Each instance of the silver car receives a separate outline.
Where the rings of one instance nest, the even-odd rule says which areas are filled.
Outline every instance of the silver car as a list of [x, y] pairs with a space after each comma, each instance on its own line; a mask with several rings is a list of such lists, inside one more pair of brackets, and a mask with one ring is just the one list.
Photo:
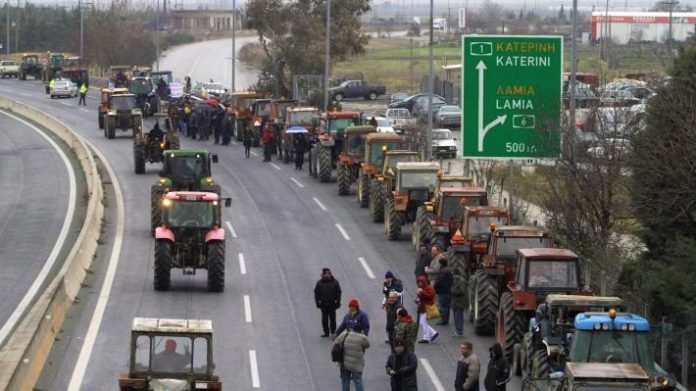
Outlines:
[[461, 122], [461, 109], [459, 106], [451, 105], [446, 105], [441, 107], [440, 108], [436, 116], [437, 124], [442, 127], [449, 127], [460, 126]]
[[76, 84], [69, 80], [65, 79], [56, 79], [53, 87], [50, 91], [50, 96], [52, 99], [56, 97], [67, 97], [69, 98], [78, 96], [78, 89]]

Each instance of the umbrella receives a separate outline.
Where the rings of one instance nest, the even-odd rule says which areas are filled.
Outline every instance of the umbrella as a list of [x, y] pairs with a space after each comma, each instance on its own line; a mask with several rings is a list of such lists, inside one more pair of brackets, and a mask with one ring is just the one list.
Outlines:
[[303, 127], [299, 126], [292, 126], [286, 130], [286, 133], [292, 134], [305, 133], [309, 133], [307, 129]]

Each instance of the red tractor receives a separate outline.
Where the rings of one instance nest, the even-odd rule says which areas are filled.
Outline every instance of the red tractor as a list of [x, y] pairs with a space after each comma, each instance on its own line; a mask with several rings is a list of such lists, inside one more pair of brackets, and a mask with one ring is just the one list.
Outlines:
[[207, 192], [180, 191], [167, 193], [162, 201], [162, 212], [161, 225], [155, 229], [154, 274], [154, 289], [160, 291], [169, 290], [171, 285], [171, 268], [182, 268], [185, 275], [194, 274], [197, 269], [207, 269], [208, 290], [212, 292], [220, 292], [224, 290], [225, 268], [225, 231], [222, 227], [220, 203], [224, 201], [226, 207], [230, 207], [231, 199], [221, 199], [218, 194]]

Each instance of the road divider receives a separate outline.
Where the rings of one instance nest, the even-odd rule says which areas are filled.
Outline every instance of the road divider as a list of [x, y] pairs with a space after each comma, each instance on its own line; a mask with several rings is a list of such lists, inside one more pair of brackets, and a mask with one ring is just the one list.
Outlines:
[[103, 196], [103, 186], [92, 151], [88, 147], [84, 140], [63, 123], [42, 111], [16, 101], [0, 96], [0, 108], [32, 120], [58, 137], [72, 150], [82, 169], [86, 182], [86, 192], [84, 196], [87, 203], [84, 222], [76, 239], [61, 268], [10, 335], [0, 350], [0, 389], [28, 391], [34, 388], [53, 345], [57, 339], [63, 322], [80, 289], [97, 249], [102, 227], [102, 220], [104, 215]]

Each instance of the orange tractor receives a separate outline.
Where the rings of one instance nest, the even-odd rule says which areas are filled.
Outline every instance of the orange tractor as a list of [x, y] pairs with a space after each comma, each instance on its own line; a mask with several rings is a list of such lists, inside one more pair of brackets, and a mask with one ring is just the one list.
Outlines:
[[345, 129], [341, 152], [338, 158], [337, 165], [337, 172], [338, 194], [345, 195], [349, 194], [351, 185], [357, 180], [361, 164], [365, 156], [366, 136], [371, 133], [375, 133], [375, 128], [371, 126], [350, 126]]
[[260, 145], [260, 126], [254, 126], [254, 118], [252, 110], [252, 105], [255, 100], [264, 98], [263, 94], [252, 91], [242, 91], [238, 92], [232, 92], [230, 95], [230, 100], [229, 104], [232, 108], [235, 119], [234, 132], [238, 141], [242, 141], [243, 131], [246, 129], [252, 129], [252, 146], [257, 147]]
[[366, 136], [365, 145], [365, 153], [364, 158], [360, 165], [358, 176], [358, 181], [357, 196], [360, 206], [364, 208], [368, 207], [371, 189], [371, 183], [378, 171], [382, 169], [385, 156], [388, 151], [403, 149], [405, 145], [403, 138], [393, 133], [371, 133]]
[[393, 150], [386, 152], [381, 169], [375, 173], [375, 177], [371, 181], [370, 196], [368, 204], [369, 209], [373, 222], [380, 222], [384, 221], [385, 209], [385, 202], [387, 199], [387, 194], [390, 194], [394, 190], [395, 182], [394, 178], [397, 164], [408, 162], [421, 162], [421, 155], [419, 152], [404, 150]]

